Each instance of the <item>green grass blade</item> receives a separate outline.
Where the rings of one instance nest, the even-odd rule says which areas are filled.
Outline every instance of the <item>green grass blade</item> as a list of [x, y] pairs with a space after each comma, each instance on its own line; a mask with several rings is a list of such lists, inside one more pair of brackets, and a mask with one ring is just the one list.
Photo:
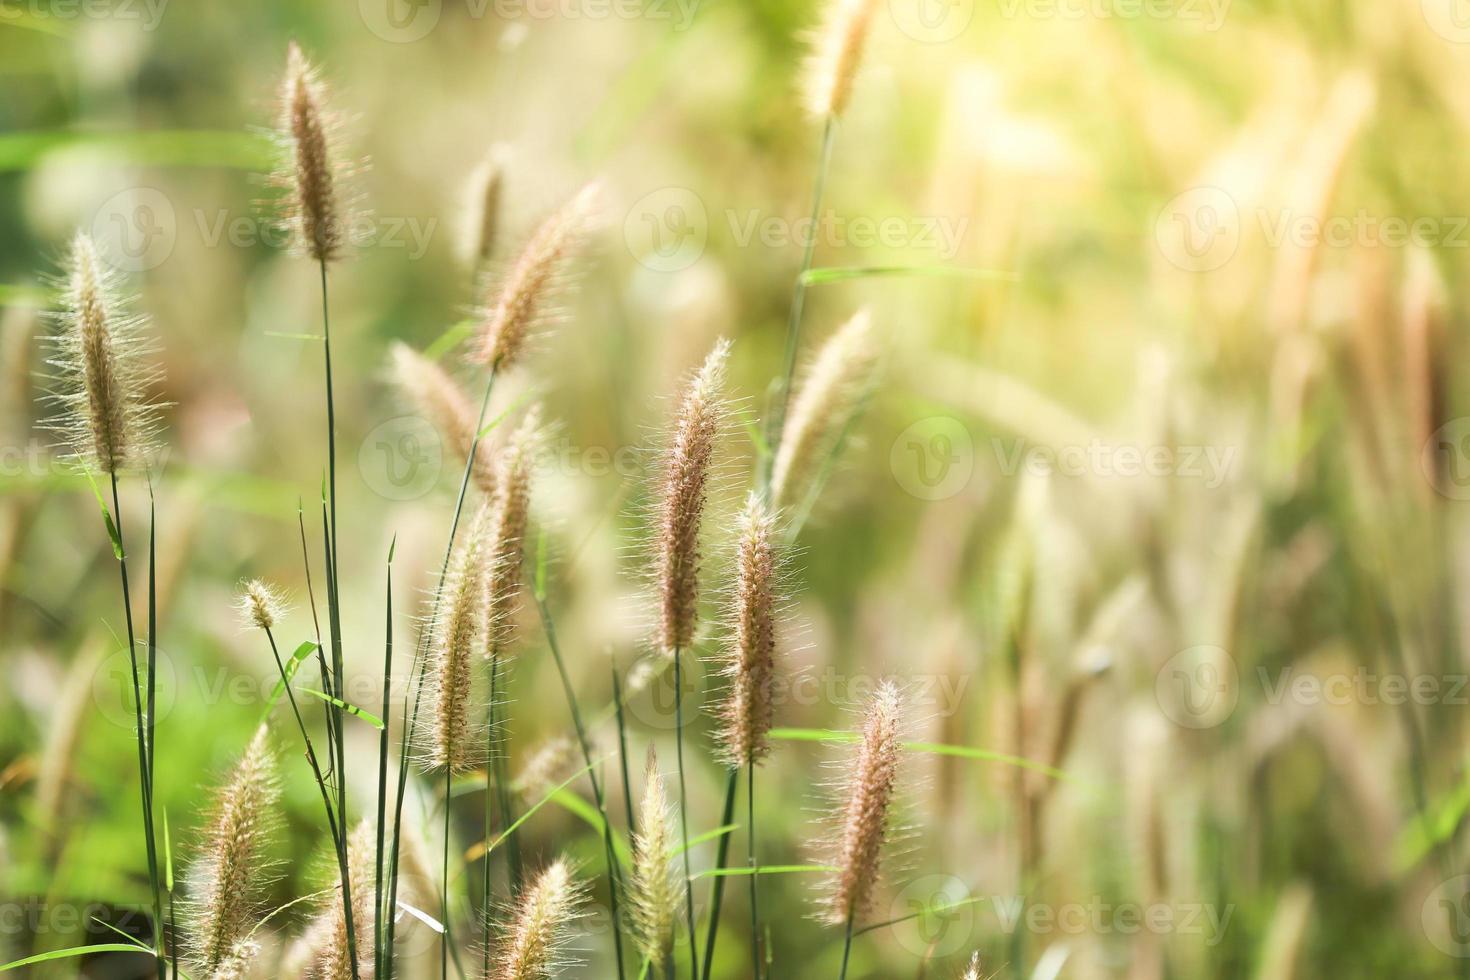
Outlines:
[[145, 954], [151, 957], [155, 954], [151, 947], [131, 944], [111, 943], [79, 947], [42, 953], [0, 965], [0, 973], [44, 962], [108, 952], [128, 952]]
[[[550, 800], [584, 821], [601, 837], [605, 834], [604, 821], [595, 806], [568, 790], [559, 790], [552, 795]], [[626, 843], [615, 834], [612, 838], [614, 848], [621, 863], [626, 867], [631, 867], [631, 854]]]
[[374, 727], [381, 730], [384, 726], [383, 720], [361, 708], [329, 695], [315, 689], [303, 688], [303, 693], [309, 694], [322, 700], [328, 704], [347, 712], [370, 724]]
[[851, 280], [893, 277], [934, 277], [986, 281], [1019, 282], [1019, 276], [1015, 273], [1002, 270], [933, 265], [905, 266], [835, 267], [808, 269], [801, 277], [804, 284], [809, 286]]
[[[902, 742], [904, 749], [913, 752], [962, 758], [978, 761], [996, 762], [1042, 773], [1058, 780], [1071, 781], [1072, 777], [1063, 771], [1025, 758], [973, 747], [923, 742]], [[854, 743], [860, 741], [861, 735], [855, 732], [820, 729], [794, 728], [775, 728], [770, 733], [772, 738], [787, 741]]]
[[766, 875], [812, 873], [829, 873], [841, 870], [834, 866], [811, 864], [809, 865], [776, 865], [760, 866], [755, 868], [745, 867], [711, 868], [697, 873], [692, 877], [699, 879], [714, 877], [743, 877], [753, 875]]
[[286, 681], [277, 680], [271, 694], [268, 698], [259, 723], [264, 724], [273, 711], [280, 698], [284, 695], [287, 681], [293, 679], [301, 664], [315, 654], [318, 649], [318, 645], [311, 641], [303, 641], [292, 653], [285, 664]]

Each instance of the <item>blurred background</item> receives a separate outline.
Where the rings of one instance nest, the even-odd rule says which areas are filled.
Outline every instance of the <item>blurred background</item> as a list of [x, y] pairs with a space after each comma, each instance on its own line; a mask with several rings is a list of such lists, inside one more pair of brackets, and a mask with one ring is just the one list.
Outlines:
[[[905, 769], [906, 844], [889, 864], [875, 922], [979, 897], [858, 938], [854, 977], [952, 977], [977, 949], [986, 975], [1091, 979], [1470, 976], [1465, 616], [1470, 420], [1460, 379], [1470, 198], [1460, 167], [1470, 115], [1470, 18], [1456, 0], [889, 0], [881, 4], [850, 108], [837, 127], [815, 251], [817, 267], [864, 270], [811, 286], [802, 359], [860, 306], [870, 307], [884, 345], [880, 376], [790, 561], [784, 726], [840, 729], [883, 677], [906, 683], [913, 740], [989, 749], [1061, 771], [912, 751]], [[132, 728], [114, 563], [87, 484], [57, 459], [44, 402], [46, 312], [64, 245], [78, 228], [93, 232], [146, 313], [164, 372], [165, 450], [156, 462], [161, 656], [157, 791], [181, 868], [199, 837], [207, 797], [259, 724], [276, 666], [231, 608], [242, 576], [286, 587], [295, 609], [278, 631], [286, 648], [312, 636], [297, 514], [314, 527], [323, 438], [317, 269], [287, 251], [272, 217], [275, 92], [292, 39], [323, 67], [358, 205], [357, 248], [331, 271], [347, 662], [359, 703], [376, 704], [385, 560], [394, 537], [398, 648], [408, 651], [442, 548], [460, 467], [450, 444], [388, 383], [388, 349], [398, 340], [460, 366], [454, 329], [476, 300], [474, 171], [493, 152], [505, 176], [490, 281], [542, 217], [589, 179], [603, 181], [598, 227], [555, 329], [496, 391], [496, 411], [538, 398], [559, 429], [537, 482], [535, 516], [548, 544], [551, 597], [582, 703], [607, 741], [613, 670], [632, 672], [649, 656], [645, 549], [651, 457], [676, 387], [720, 335], [733, 339], [732, 388], [741, 401], [711, 519], [706, 574], [711, 615], [729, 578], [729, 518], [749, 481], [751, 437], [780, 360], [822, 137], [799, 100], [800, 68], [819, 8], [807, 0], [371, 0], [342, 4], [0, 0], [0, 446], [0, 961], [53, 949], [147, 934]], [[758, 778], [763, 861], [801, 864], [833, 807], [820, 788], [844, 746], [784, 740]], [[312, 780], [279, 714], [286, 795], [272, 907], [328, 887], [332, 874]], [[763, 881], [772, 977], [835, 976], [842, 936], [813, 918], [814, 875]], [[513, 771], [570, 725], [533, 608], [522, 610], [507, 729]], [[568, 807], [545, 806], [521, 833], [532, 861], [566, 850], [595, 870], [599, 839]], [[724, 785], [702, 714], [691, 727], [691, 824], [715, 828]], [[672, 706], [662, 680], [629, 702], [634, 782], [647, 743], [671, 760]], [[728, 901], [716, 977], [749, 977], [742, 884]], [[146, 958], [105, 954], [35, 969], [34, 976], [142, 977]], [[573, 976], [611, 977], [605, 911], [581, 922]], [[364, 726], [350, 761], [356, 808], [370, 804], [376, 739]], [[123, 486], [126, 526], [146, 528], [147, 489], [138, 477]], [[271, 921], [273, 946], [300, 932], [305, 903]], [[405, 939], [427, 970], [438, 953], [421, 925]], [[480, 840], [472, 801], [455, 833], [465, 848]], [[711, 707], [719, 679], [697, 675], [691, 697]], [[435, 826], [429, 783], [407, 808]]]

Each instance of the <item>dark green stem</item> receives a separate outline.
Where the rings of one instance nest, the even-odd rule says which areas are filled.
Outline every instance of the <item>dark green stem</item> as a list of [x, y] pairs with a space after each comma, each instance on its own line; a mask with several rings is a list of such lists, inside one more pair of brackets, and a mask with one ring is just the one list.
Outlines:
[[[725, 879], [725, 875], [714, 875], [712, 888], [710, 918], [704, 953], [703, 980], [710, 980], [719, 927]], [[729, 773], [720, 826], [728, 827], [733, 819], [739, 780], [739, 769], [735, 768]], [[725, 868], [729, 851], [731, 834], [725, 832], [719, 840], [715, 865], [716, 870]]]
[[847, 974], [854, 933], [853, 931], [854, 919], [850, 909], [846, 919], [844, 948], [839, 976], [839, 980], [845, 980]]
[[691, 961], [691, 977], [699, 976], [695, 915], [692, 891], [692, 877], [688, 829], [686, 780], [683, 756], [683, 712], [682, 649], [674, 647], [674, 671], [676, 730], [675, 734], [676, 762], [679, 786], [679, 813], [686, 899], [686, 909], [689, 949]]
[[756, 768], [752, 760], [747, 759], [747, 854], [748, 866], [751, 871], [749, 885], [750, 898], [751, 932], [750, 938], [753, 980], [761, 980], [760, 942], [761, 938], [758, 901], [757, 846], [757, 838], [755, 816], [755, 774]]

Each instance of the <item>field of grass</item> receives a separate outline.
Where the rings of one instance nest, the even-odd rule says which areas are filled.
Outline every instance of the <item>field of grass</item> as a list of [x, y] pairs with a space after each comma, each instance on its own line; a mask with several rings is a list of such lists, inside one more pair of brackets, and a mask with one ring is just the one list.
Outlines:
[[1470, 978], [1470, 417], [1463, 375], [1470, 188], [1457, 168], [1470, 123], [1470, 26], [1453, 0], [368, 0], [339, 4], [185, 4], [176, 0], [0, 0], [0, 973], [38, 977], [810, 980], [1254, 980]]

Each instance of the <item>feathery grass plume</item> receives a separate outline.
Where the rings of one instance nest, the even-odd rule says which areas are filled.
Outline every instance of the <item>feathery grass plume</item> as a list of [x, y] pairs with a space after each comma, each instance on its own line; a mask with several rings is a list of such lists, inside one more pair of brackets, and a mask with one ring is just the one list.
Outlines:
[[539, 410], [532, 408], [509, 439], [497, 462], [495, 479], [496, 489], [491, 503], [486, 534], [486, 628], [488, 640], [486, 654], [507, 638], [520, 589], [524, 539], [528, 522], [531, 479], [541, 437], [541, 420]]
[[982, 980], [980, 973], [980, 967], [979, 952], [974, 952], [972, 956], [967, 968], [961, 980]]
[[563, 965], [562, 952], [568, 926], [575, 917], [582, 897], [582, 889], [566, 860], [560, 859], [545, 869], [521, 895], [508, 929], [499, 943], [486, 980], [550, 980]]
[[260, 945], [252, 939], [242, 939], [233, 945], [229, 951], [211, 973], [204, 976], [201, 980], [244, 980], [252, 974], [253, 968], [260, 954]]
[[823, 900], [824, 916], [830, 924], [841, 924], [861, 916], [870, 908], [879, 873], [881, 853], [890, 833], [890, 815], [901, 757], [900, 728], [901, 695], [893, 681], [885, 681], [874, 695], [868, 707], [859, 748], [841, 789], [842, 813], [835, 864], [838, 870], [829, 882], [829, 892]]
[[650, 745], [645, 772], [645, 786], [639, 809], [638, 827], [634, 835], [632, 869], [628, 892], [632, 928], [637, 949], [652, 965], [655, 975], [665, 976], [672, 961], [674, 923], [683, 894], [673, 859], [674, 827], [662, 777], [658, 770], [656, 753]]
[[739, 519], [731, 635], [722, 673], [730, 682], [730, 691], [720, 710], [721, 722], [719, 737], [723, 758], [733, 767], [759, 762], [769, 754], [769, 733], [773, 723], [774, 711], [771, 696], [775, 670], [777, 557], [775, 547], [775, 517], [753, 492]]
[[144, 367], [141, 360], [150, 350], [139, 340], [144, 318], [127, 313], [127, 304], [117, 296], [116, 277], [105, 267], [90, 236], [80, 232], [73, 238], [67, 257], [62, 309], [52, 316], [60, 328], [51, 339], [54, 356], [47, 362], [58, 370], [57, 387], [48, 397], [64, 409], [63, 419], [54, 426], [70, 446], [70, 455], [96, 470], [109, 475], [143, 461], [150, 451], [159, 407], [146, 401], [146, 388], [156, 380], [156, 372]]
[[565, 277], [570, 258], [577, 250], [588, 229], [599, 190], [596, 183], [586, 186], [566, 204], [541, 224], [510, 269], [494, 298], [485, 304], [479, 315], [480, 323], [470, 356], [472, 363], [509, 367], [524, 350], [528, 337], [547, 315], [552, 292]]
[[824, 14], [822, 26], [811, 35], [812, 50], [807, 59], [803, 95], [806, 108], [814, 117], [823, 118], [840, 116], [848, 103], [870, 26], [878, 5], [877, 0], [829, 0]]
[[[288, 953], [282, 965], [282, 976], [299, 976], [312, 980], [350, 980], [352, 975], [342, 891], [337, 888], [328, 904], [310, 924]], [[373, 883], [376, 870], [376, 834], [372, 822], [364, 818], [352, 831], [348, 840], [348, 865], [351, 888], [354, 929], [357, 937], [371, 936], [374, 924]], [[362, 980], [371, 980], [375, 972], [370, 943], [358, 942], [358, 977]]]
[[500, 222], [501, 202], [504, 180], [505, 149], [497, 144], [491, 148], [473, 174], [469, 182], [469, 193], [464, 240], [464, 251], [469, 264], [473, 266], [488, 260], [494, 251]]
[[339, 257], [346, 243], [345, 226], [337, 184], [341, 168], [333, 153], [331, 139], [334, 121], [327, 107], [324, 87], [315, 68], [310, 64], [295, 41], [289, 44], [287, 69], [281, 88], [281, 132], [291, 152], [290, 170], [279, 179], [288, 188], [286, 219], [297, 246], [318, 262], [328, 262]]
[[773, 468], [772, 498], [778, 505], [798, 503], [815, 470], [832, 448], [846, 419], [855, 411], [877, 361], [870, 314], [864, 309], [857, 313], [826, 342], [815, 357], [787, 416]]
[[[400, 342], [395, 342], [390, 349], [392, 379], [394, 384], [454, 450], [461, 460], [467, 459], [477, 434], [477, 411], [453, 377], [436, 362]], [[495, 491], [495, 459], [482, 442], [475, 459], [473, 477], [480, 490], [488, 496]]]
[[266, 726], [261, 726], [226, 784], [214, 798], [214, 813], [204, 839], [202, 857], [190, 868], [188, 916], [191, 924], [191, 959], [201, 976], [213, 976], [232, 959], [239, 960], [240, 944], [247, 939], [258, 918], [262, 888], [266, 884], [264, 849], [275, 820], [275, 808], [279, 795], [277, 775]]
[[467, 771], [473, 766], [474, 739], [471, 730], [470, 707], [473, 656], [482, 641], [485, 628], [483, 593], [486, 575], [485, 537], [490, 507], [483, 504], [473, 520], [466, 536], [457, 549], [441, 585], [440, 603], [444, 613], [436, 620], [431, 640], [433, 692], [433, 715], [430, 729], [429, 766], [434, 769], [447, 768], [453, 775]]
[[253, 579], [242, 583], [237, 601], [237, 607], [245, 624], [266, 631], [270, 631], [285, 612], [284, 600], [279, 589], [260, 579]]
[[719, 340], [684, 393], [676, 419], [672, 443], [666, 452], [658, 493], [655, 547], [659, 594], [659, 645], [665, 653], [689, 647], [694, 635], [697, 616], [700, 556], [699, 535], [719, 427], [725, 412], [722, 396], [725, 367], [730, 348], [728, 340]]
[[566, 736], [556, 736], [541, 744], [526, 761], [512, 783], [512, 789], [528, 802], [533, 802], [568, 775], [579, 757], [579, 748], [574, 740]]

